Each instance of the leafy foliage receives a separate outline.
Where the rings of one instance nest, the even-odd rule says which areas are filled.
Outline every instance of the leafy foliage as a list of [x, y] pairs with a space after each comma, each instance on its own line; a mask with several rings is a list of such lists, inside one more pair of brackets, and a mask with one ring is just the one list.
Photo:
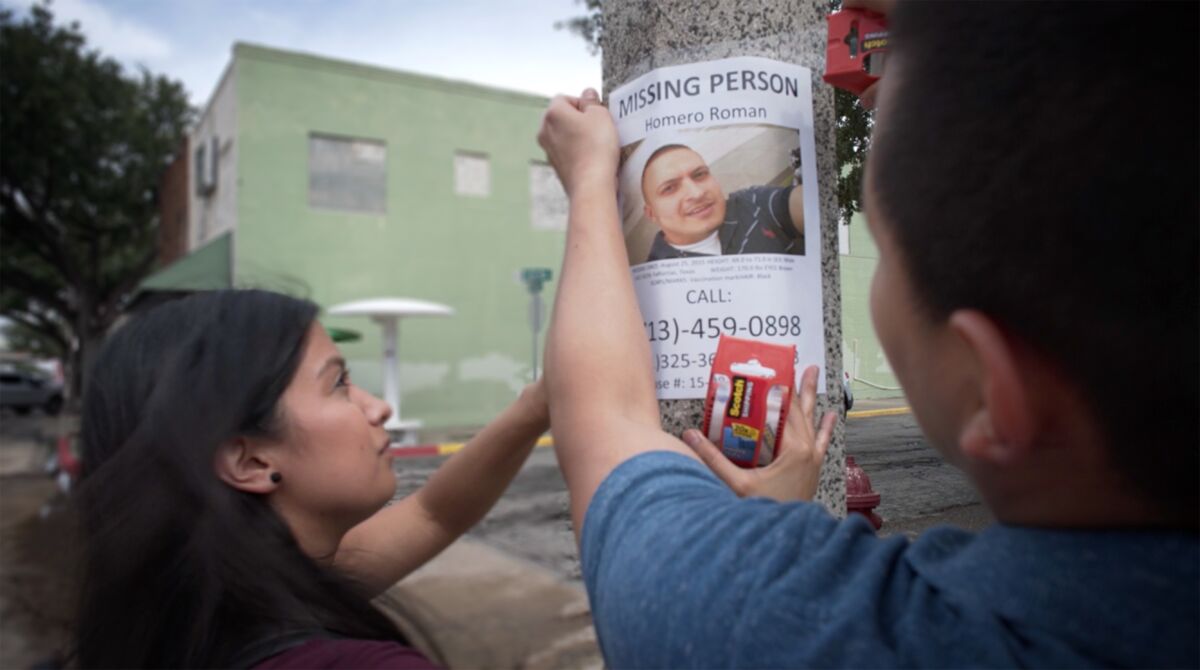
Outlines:
[[837, 161], [840, 168], [837, 185], [840, 222], [848, 225], [853, 215], [862, 211], [861, 193], [865, 163], [873, 126], [873, 114], [860, 103], [854, 94], [835, 88], [836, 148]]
[[73, 390], [80, 389], [81, 373], [92, 352], [154, 261], [158, 219], [155, 186], [179, 145], [193, 114], [181, 84], [143, 70], [128, 76], [116, 61], [89, 50], [77, 24], [58, 26], [47, 4], [33, 6], [25, 19], [17, 21], [11, 11], [0, 11], [0, 127], [0, 240], [0, 313], [19, 325], [21, 334], [42, 339], [37, 349], [70, 354]]
[[[839, 206], [839, 217], [842, 223], [848, 224], [853, 214], [861, 210], [862, 175], [870, 139], [873, 117], [870, 111], [859, 104], [856, 96], [840, 89], [835, 91], [836, 142], [837, 161], [841, 168], [838, 178], [837, 191]], [[599, 52], [604, 26], [601, 0], [577, 0], [585, 9], [584, 15], [557, 22], [554, 27], [567, 30], [579, 36], [586, 42], [591, 53], [595, 54]], [[841, 7], [841, 0], [830, 0], [830, 11], [835, 11]]]
[[565, 29], [580, 36], [587, 44], [590, 52], [593, 56], [599, 53], [601, 36], [603, 32], [603, 25], [602, 0], [576, 0], [578, 4], [583, 4], [586, 11], [585, 15], [575, 17], [554, 23], [556, 29]]

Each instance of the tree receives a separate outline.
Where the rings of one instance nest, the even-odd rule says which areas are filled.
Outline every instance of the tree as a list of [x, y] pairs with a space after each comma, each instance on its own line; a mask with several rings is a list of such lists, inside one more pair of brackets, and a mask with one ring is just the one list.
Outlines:
[[589, 52], [593, 55], [599, 54], [599, 47], [603, 29], [602, 0], [576, 0], [577, 4], [584, 4], [586, 12], [584, 15], [571, 18], [554, 23], [556, 29], [565, 29], [580, 36], [588, 44]]
[[[858, 103], [857, 97], [838, 88], [835, 92], [836, 142], [837, 160], [842, 169], [839, 174], [837, 192], [841, 222], [848, 224], [853, 214], [861, 210], [862, 175], [874, 120], [871, 112]], [[586, 42], [591, 53], [598, 53], [604, 28], [602, 0], [577, 0], [585, 9], [584, 15], [557, 22], [554, 27], [577, 34]], [[830, 11], [835, 11], [841, 7], [841, 0], [830, 0]]]
[[193, 116], [183, 85], [144, 70], [128, 76], [116, 61], [88, 48], [78, 25], [56, 26], [48, 4], [33, 6], [25, 19], [17, 21], [11, 11], [0, 11], [0, 312], [19, 326], [23, 335], [38, 338], [40, 351], [65, 354], [73, 396], [78, 398], [85, 372], [98, 345], [153, 264], [158, 221], [156, 189], [160, 175], [172, 159]]

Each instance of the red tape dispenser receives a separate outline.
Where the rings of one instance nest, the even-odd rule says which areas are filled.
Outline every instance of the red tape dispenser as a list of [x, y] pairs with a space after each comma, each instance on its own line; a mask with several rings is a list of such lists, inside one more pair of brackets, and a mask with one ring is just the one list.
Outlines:
[[731, 461], [744, 469], [768, 465], [774, 460], [781, 439], [794, 386], [796, 346], [770, 343], [721, 335], [712, 368], [705, 406], [704, 423], [706, 436]]
[[866, 10], [848, 9], [827, 15], [828, 35], [826, 70], [823, 79], [831, 85], [859, 95], [882, 76], [888, 41], [888, 27], [883, 14]]

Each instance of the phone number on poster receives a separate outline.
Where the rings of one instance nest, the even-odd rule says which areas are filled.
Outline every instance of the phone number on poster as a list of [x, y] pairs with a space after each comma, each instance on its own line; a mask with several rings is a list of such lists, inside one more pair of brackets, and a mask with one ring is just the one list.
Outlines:
[[772, 314], [763, 316], [757, 315], [741, 318], [731, 316], [719, 317], [698, 318], [691, 322], [681, 322], [677, 318], [643, 321], [650, 342], [670, 342], [677, 345], [681, 339], [716, 339], [723, 334], [734, 336], [762, 337], [799, 336], [802, 331], [800, 315]]
[[[660, 372], [666, 370], [706, 369], [711, 367], [715, 358], [715, 352], [705, 354], [701, 353], [674, 353], [654, 354], [654, 360], [655, 372]], [[798, 351], [794, 357], [793, 364], [798, 363]], [[698, 378], [693, 379], [703, 379], [707, 385], [707, 378]], [[694, 384], [691, 388], [697, 388]]]

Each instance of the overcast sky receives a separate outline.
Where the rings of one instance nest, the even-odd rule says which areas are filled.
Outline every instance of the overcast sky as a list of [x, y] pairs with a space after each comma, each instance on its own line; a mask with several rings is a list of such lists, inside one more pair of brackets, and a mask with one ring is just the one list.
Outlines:
[[[203, 107], [230, 58], [233, 42], [240, 41], [546, 95], [562, 92], [577, 93], [585, 86], [600, 87], [600, 57], [591, 55], [581, 37], [553, 27], [555, 22], [582, 14], [585, 9], [574, 0], [54, 0], [51, 6], [57, 20], [78, 21], [90, 45], [130, 66], [139, 64], [183, 82], [194, 105]], [[21, 11], [33, 4], [28, 0], [0, 0], [0, 5]]]

